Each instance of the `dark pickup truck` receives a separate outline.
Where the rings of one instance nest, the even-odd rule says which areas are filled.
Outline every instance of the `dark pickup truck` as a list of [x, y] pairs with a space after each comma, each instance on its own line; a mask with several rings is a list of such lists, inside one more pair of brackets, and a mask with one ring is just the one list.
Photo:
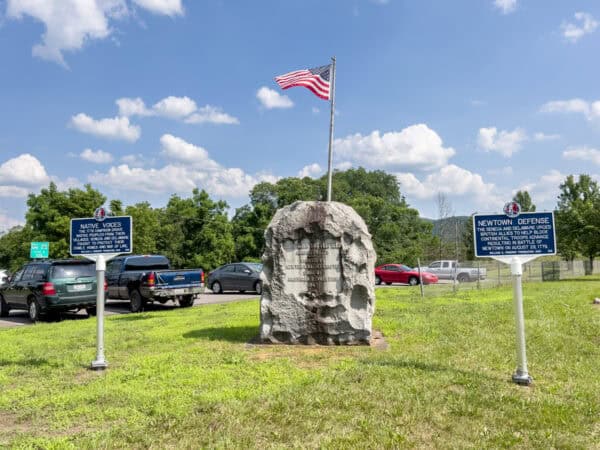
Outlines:
[[106, 274], [109, 299], [129, 299], [131, 312], [141, 312], [147, 303], [156, 301], [161, 303], [165, 303], [170, 300], [178, 302], [181, 307], [187, 307], [192, 306], [196, 295], [202, 293], [204, 289], [204, 274], [202, 269], [171, 270], [168, 258], [158, 255], [129, 255], [114, 258], [107, 263]]

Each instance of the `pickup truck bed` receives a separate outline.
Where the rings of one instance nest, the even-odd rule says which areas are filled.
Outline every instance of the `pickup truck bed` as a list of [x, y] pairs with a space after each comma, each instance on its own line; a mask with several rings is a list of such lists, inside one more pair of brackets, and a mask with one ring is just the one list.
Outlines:
[[187, 307], [192, 306], [195, 296], [204, 291], [204, 274], [202, 269], [188, 269], [176, 270], [170, 269], [170, 263], [166, 257], [159, 255], [133, 255], [114, 258], [107, 265], [106, 277], [110, 299], [128, 299], [130, 303], [130, 309], [134, 312], [142, 311], [147, 303], [155, 301], [162, 303], [169, 301], [178, 302], [180, 306]]
[[435, 274], [441, 279], [454, 279], [455, 276], [458, 282], [476, 281], [477, 279], [484, 280], [487, 275], [487, 270], [484, 268], [468, 267], [462, 267], [460, 263], [452, 260], [440, 260], [438, 261], [434, 261], [427, 267], [422, 268], [422, 270]]

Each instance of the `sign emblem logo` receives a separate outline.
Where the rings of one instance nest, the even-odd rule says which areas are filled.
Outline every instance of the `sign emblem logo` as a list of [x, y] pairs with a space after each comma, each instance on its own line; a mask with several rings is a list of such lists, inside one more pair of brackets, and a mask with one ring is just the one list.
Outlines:
[[98, 207], [94, 212], [94, 219], [99, 222], [103, 222], [105, 220], [106, 216], [106, 210], [102, 207]]
[[510, 218], [514, 218], [518, 217], [521, 212], [521, 207], [519, 203], [512, 201], [514, 202], [509, 202], [505, 204], [503, 210], [506, 215]]

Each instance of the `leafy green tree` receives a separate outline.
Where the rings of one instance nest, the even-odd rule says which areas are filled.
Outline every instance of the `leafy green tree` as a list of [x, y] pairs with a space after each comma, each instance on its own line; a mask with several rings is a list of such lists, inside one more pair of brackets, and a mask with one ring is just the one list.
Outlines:
[[600, 253], [600, 190], [597, 182], [588, 175], [582, 174], [576, 181], [572, 174], [560, 186], [556, 216], [556, 229], [558, 245], [558, 249], [563, 256], [568, 259], [573, 257], [576, 251], [588, 258], [590, 272], [593, 267], [594, 258]]
[[38, 241], [48, 241], [50, 245], [50, 258], [56, 258], [69, 257], [69, 244], [70, 220], [74, 218], [91, 217], [95, 209], [104, 204], [107, 198], [88, 184], [83, 189], [71, 188], [66, 191], [59, 191], [55, 183], [51, 182], [48, 188], [43, 188], [39, 194], [30, 194], [27, 201], [28, 209], [26, 216], [26, 228], [31, 230], [31, 239]]
[[191, 198], [183, 199], [176, 195], [172, 196], [161, 216], [161, 231], [159, 236], [157, 249], [167, 255], [175, 267], [200, 267], [206, 270], [210, 270], [222, 264], [233, 260], [235, 253], [235, 249], [232, 231], [232, 226], [227, 217], [227, 203], [223, 201], [213, 201], [204, 190], [194, 189]]
[[125, 214], [122, 201], [117, 199], [114, 199], [110, 201], [109, 206], [110, 211], [112, 216], [121, 216], [125, 215]]
[[0, 267], [13, 272], [19, 269], [23, 264], [29, 260], [30, 250], [30, 243], [33, 241], [31, 228], [26, 226], [18, 226], [12, 228], [7, 232], [0, 236]]
[[522, 212], [536, 212], [536, 205], [532, 203], [532, 200], [527, 190], [522, 191], [520, 190], [513, 196], [512, 200], [520, 204]]
[[[157, 237], [161, 231], [160, 212], [153, 209], [147, 201], [130, 206], [126, 206], [125, 215], [131, 216], [132, 220], [133, 233], [133, 245], [132, 252], [139, 254], [153, 254], [157, 253]], [[111, 204], [111, 209], [114, 213], [113, 205], [114, 200]], [[121, 213], [114, 215], [122, 215], [122, 211]]]

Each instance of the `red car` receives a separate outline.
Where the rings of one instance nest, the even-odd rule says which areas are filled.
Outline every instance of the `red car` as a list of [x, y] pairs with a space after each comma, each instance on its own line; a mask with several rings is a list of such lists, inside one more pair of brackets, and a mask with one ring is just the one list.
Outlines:
[[[389, 285], [393, 283], [402, 283], [411, 285], [415, 285], [419, 284], [419, 274], [418, 269], [414, 269], [402, 264], [387, 264], [376, 267], [375, 271], [375, 281], [378, 286], [383, 282]], [[435, 274], [421, 271], [421, 277], [424, 284], [438, 283], [438, 278]]]

